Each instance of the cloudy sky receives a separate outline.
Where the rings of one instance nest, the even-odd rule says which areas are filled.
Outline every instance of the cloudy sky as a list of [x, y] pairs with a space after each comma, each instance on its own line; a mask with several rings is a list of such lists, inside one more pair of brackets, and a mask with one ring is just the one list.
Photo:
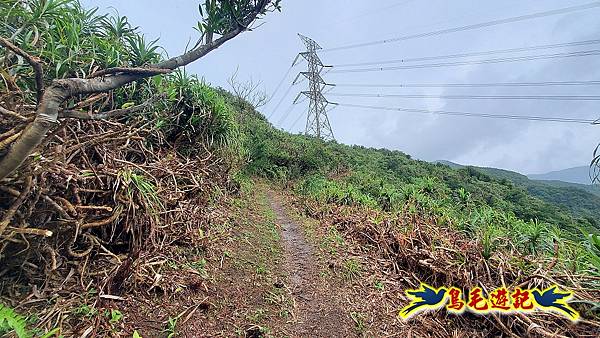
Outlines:
[[[295, 57], [304, 47], [296, 34], [301, 33], [314, 39], [325, 49], [440, 30], [589, 3], [592, 0], [452, 0], [301, 0], [282, 0], [283, 13], [270, 13], [257, 30], [245, 33], [187, 68], [212, 84], [227, 88], [227, 78], [239, 67], [240, 78], [261, 81], [266, 92], [273, 93]], [[342, 143], [400, 150], [420, 159], [429, 160], [445, 159], [464, 164], [498, 167], [526, 173], [538, 173], [587, 164], [600, 137], [600, 127], [582, 124], [474, 118], [338, 107], [330, 112], [330, 120], [337, 140]], [[600, 39], [600, 7], [594, 9], [436, 36], [345, 50], [320, 53], [324, 64], [336, 65], [487, 51]], [[324, 76], [329, 83], [348, 84], [390, 85], [424, 83], [477, 83], [575, 81], [600, 80], [600, 55], [546, 60], [356, 73], [335, 73], [336, 68]], [[363, 105], [500, 114], [568, 117], [594, 120], [600, 116], [600, 101], [488, 100], [470, 100], [343, 97], [329, 96], [330, 101]], [[198, 19], [197, 0], [147, 1], [83, 0], [84, 4], [125, 15], [150, 38], [157, 38], [171, 56], [182, 52], [188, 42], [198, 37], [192, 28]], [[329, 93], [459, 95], [600, 95], [600, 86], [456, 88], [351, 88], [339, 86]], [[298, 116], [304, 113], [307, 102], [295, 106], [289, 115], [284, 115], [295, 96], [306, 86], [306, 81], [288, 90], [296, 74], [306, 68], [306, 62], [294, 67], [270, 103], [261, 109], [278, 127], [295, 132], [303, 131], [305, 121]], [[600, 50], [600, 44], [595, 44], [416, 63], [448, 62], [596, 50]]]

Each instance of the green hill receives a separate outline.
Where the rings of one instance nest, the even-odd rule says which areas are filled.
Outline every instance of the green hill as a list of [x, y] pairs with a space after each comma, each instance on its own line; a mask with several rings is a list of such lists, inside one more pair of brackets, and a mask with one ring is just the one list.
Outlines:
[[[512, 171], [494, 168], [482, 167], [471, 167], [496, 179], [509, 181], [518, 186], [523, 188], [530, 194], [538, 198], [543, 201], [556, 206], [568, 212], [575, 217], [586, 218], [591, 224], [598, 224], [600, 221], [600, 187], [596, 186], [559, 181], [541, 181], [529, 179], [527, 176]], [[465, 166], [447, 161], [436, 161], [455, 169], [465, 168]]]
[[533, 182], [539, 182], [551, 186], [565, 188], [574, 188], [578, 189], [583, 190], [593, 195], [600, 196], [600, 186], [596, 185], [590, 185], [574, 183], [567, 182], [554, 180], [533, 180]]

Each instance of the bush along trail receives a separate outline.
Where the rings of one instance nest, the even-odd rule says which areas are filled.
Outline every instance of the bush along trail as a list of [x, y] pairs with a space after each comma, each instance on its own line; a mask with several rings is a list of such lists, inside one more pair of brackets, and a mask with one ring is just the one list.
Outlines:
[[[506, 179], [497, 179], [476, 168], [456, 168], [418, 161], [398, 151], [350, 146], [287, 133], [274, 128], [247, 99], [260, 96], [236, 94], [212, 87], [179, 67], [194, 62], [243, 32], [268, 13], [280, 9], [279, 1], [255, 0], [207, 1], [200, 6], [199, 42], [190, 52], [169, 60], [156, 42], [148, 41], [126, 18], [83, 8], [78, 0], [16, 1], [0, 1], [0, 61], [0, 275], [0, 336], [13, 337], [434, 337], [596, 337], [600, 336], [600, 222], [590, 204], [573, 208], [554, 198], [539, 199]], [[445, 308], [424, 312], [405, 321], [398, 314], [411, 300], [404, 291], [418, 288], [422, 282], [435, 288], [452, 286], [464, 291], [479, 287], [484, 295], [499, 287], [543, 290], [553, 286], [575, 293], [569, 304], [581, 315], [576, 323], [559, 312], [451, 314]]]

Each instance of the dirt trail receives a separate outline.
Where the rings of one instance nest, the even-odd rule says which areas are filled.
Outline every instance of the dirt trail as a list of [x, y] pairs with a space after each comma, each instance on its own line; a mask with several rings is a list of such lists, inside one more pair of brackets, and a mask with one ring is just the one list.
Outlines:
[[283, 247], [285, 251], [285, 263], [284, 267], [289, 277], [289, 286], [296, 303], [294, 333], [293, 337], [348, 337], [353, 335], [349, 321], [343, 310], [328, 285], [319, 275], [318, 261], [314, 255], [312, 246], [305, 239], [301, 226], [289, 218], [286, 214], [279, 197], [272, 193], [267, 194], [271, 205], [276, 214], [277, 222], [281, 227]]

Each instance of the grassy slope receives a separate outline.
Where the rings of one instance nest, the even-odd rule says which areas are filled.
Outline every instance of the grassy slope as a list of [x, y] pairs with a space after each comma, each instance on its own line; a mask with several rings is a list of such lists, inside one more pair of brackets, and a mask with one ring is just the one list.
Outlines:
[[579, 189], [600, 197], [600, 187], [597, 185], [588, 185], [566, 182], [562, 181], [550, 180], [533, 180], [533, 182], [537, 182], [545, 184], [556, 187], [570, 187]]
[[[596, 185], [574, 183], [557, 180], [538, 180], [519, 173], [507, 170], [485, 167], [473, 167], [485, 172], [490, 175], [500, 179], [505, 178], [512, 181], [513, 183], [525, 186], [534, 185], [540, 185], [561, 188], [575, 188], [600, 197], [600, 186]], [[461, 169], [467, 167], [465, 166], [448, 161], [436, 161], [436, 163], [444, 164], [454, 169]]]
[[[321, 197], [331, 200], [344, 200], [346, 204], [360, 203], [387, 209], [392, 208], [411, 194], [411, 189], [428, 185], [442, 195], [446, 203], [459, 202], [462, 196], [469, 199], [469, 204], [482, 208], [488, 207], [500, 212], [512, 214], [525, 221], [535, 219], [553, 224], [565, 229], [570, 229], [574, 226], [594, 228], [597, 224], [583, 216], [598, 216], [594, 203], [600, 203], [600, 199], [578, 190], [534, 185], [525, 187], [509, 178], [503, 179], [470, 167], [454, 170], [443, 164], [435, 164], [414, 160], [403, 152], [343, 145], [334, 142], [324, 143], [299, 135], [290, 135], [274, 129], [259, 115], [250, 120], [250, 149], [252, 161], [248, 168], [250, 173], [282, 179], [303, 179], [305, 191], [315, 185], [336, 181], [340, 190], [335, 192], [333, 187]], [[560, 203], [571, 203], [571, 211]], [[543, 193], [551, 197], [538, 198]]]

